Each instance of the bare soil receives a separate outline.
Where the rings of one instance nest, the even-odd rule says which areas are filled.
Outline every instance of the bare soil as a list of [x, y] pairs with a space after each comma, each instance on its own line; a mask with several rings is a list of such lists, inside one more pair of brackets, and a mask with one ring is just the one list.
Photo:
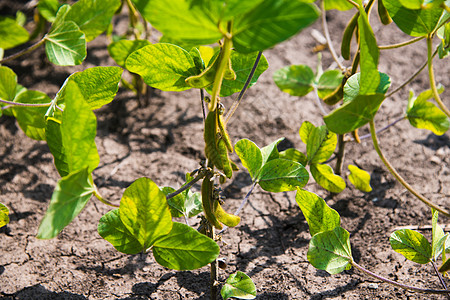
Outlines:
[[[150, 254], [128, 255], [119, 253], [96, 233], [98, 219], [110, 209], [93, 198], [81, 214], [54, 240], [37, 240], [35, 234], [59, 177], [53, 165], [53, 160], [46, 144], [26, 138], [13, 118], [3, 116], [0, 120], [0, 201], [11, 209], [11, 223], [0, 230], [0, 299], [208, 299], [209, 267], [190, 272], [180, 272], [166, 269], [158, 265]], [[257, 187], [241, 214], [242, 223], [224, 233], [220, 256], [228, 261], [228, 269], [219, 273], [222, 281], [237, 270], [247, 273], [257, 285], [257, 299], [443, 299], [438, 297], [408, 292], [382, 283], [353, 269], [333, 276], [312, 267], [305, 258], [310, 237], [307, 224], [295, 201], [295, 192], [270, 194]], [[203, 157], [202, 117], [198, 91], [175, 93], [153, 91], [148, 105], [140, 107], [134, 94], [121, 88], [115, 100], [96, 112], [98, 119], [97, 145], [102, 162], [94, 174], [95, 181], [104, 197], [118, 204], [124, 189], [139, 177], [149, 177], [159, 185], [178, 187], [183, 183], [184, 174], [195, 169]], [[399, 226], [430, 225], [430, 210], [398, 184], [381, 163], [369, 139], [364, 139], [361, 144], [347, 143], [344, 176], [347, 164], [355, 164], [371, 173], [373, 192], [363, 193], [350, 186], [339, 195], [331, 195], [311, 181], [306, 188], [325, 198], [328, 204], [341, 214], [343, 227], [350, 231], [353, 256], [358, 263], [383, 276], [404, 283], [429, 288], [441, 288], [433, 268], [409, 262], [390, 248], [389, 235]], [[321, 30], [320, 22], [291, 39], [265, 52], [270, 66], [255, 86], [250, 89], [228, 127], [233, 142], [248, 137], [261, 147], [281, 137], [287, 138], [280, 144], [280, 150], [293, 146], [305, 150], [297, 132], [304, 120], [322, 125], [321, 113], [312, 94], [302, 98], [293, 97], [279, 91], [271, 78], [275, 70], [291, 64], [306, 64], [315, 69], [317, 59], [312, 50], [318, 43], [310, 34], [313, 29]], [[450, 179], [450, 135], [437, 136], [427, 131], [414, 128], [405, 120], [379, 135], [381, 146], [388, 158], [409, 183], [436, 203], [449, 209]], [[88, 59], [80, 66], [69, 68], [49, 65], [42, 49], [9, 64], [18, 75], [20, 83], [28, 88], [45, 91], [52, 97], [72, 72], [99, 65], [115, 65], [106, 50], [107, 39], [102, 36], [88, 45]], [[390, 75], [394, 89], [418, 69], [426, 58], [426, 44], [422, 41], [413, 45], [381, 54], [379, 70]], [[400, 117], [406, 109], [409, 89], [404, 89], [384, 101], [375, 123], [380, 128]], [[251, 185], [249, 174], [242, 168], [225, 187], [227, 210], [237, 209]], [[388, 26], [373, 25], [379, 44], [385, 45], [409, 39], [392, 24]], [[336, 47], [351, 13], [330, 12], [328, 17], [330, 30]], [[437, 81], [449, 87], [448, 62], [436, 59]], [[425, 70], [408, 86], [417, 93], [430, 88]], [[324, 70], [333, 63], [331, 56], [326, 50], [323, 54]], [[446, 104], [450, 105], [448, 89], [441, 95]], [[223, 100], [226, 107], [230, 107], [235, 96]], [[420, 230], [430, 239], [431, 230]], [[369, 132], [366, 126], [360, 130], [361, 135]], [[449, 220], [441, 216], [441, 223], [447, 224]]]

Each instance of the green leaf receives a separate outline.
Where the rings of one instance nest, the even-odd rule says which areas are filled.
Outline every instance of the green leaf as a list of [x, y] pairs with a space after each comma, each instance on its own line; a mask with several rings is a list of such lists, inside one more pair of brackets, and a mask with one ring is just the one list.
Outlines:
[[[437, 106], [426, 100], [432, 97], [431, 89], [421, 93], [417, 98], [413, 96], [411, 91], [406, 115], [411, 125], [417, 128], [422, 129], [426, 129], [431, 131], [437, 135], [443, 135], [450, 127], [450, 121], [446, 114], [440, 110]], [[442, 88], [440, 92], [444, 91]]]
[[124, 225], [120, 219], [119, 213], [119, 209], [115, 209], [103, 215], [99, 222], [97, 230], [100, 236], [112, 244], [117, 251], [127, 254], [136, 254], [144, 250], [145, 250], [144, 246], [132, 235]]
[[299, 134], [301, 139], [303, 142], [303, 143], [308, 144], [308, 142], [310, 135], [312, 131], [315, 127], [312, 123], [308, 121], [304, 121], [301, 126], [299, 130]]
[[422, 8], [423, 1], [421, 0], [399, 0], [400, 4], [404, 7], [409, 9], [413, 9], [418, 10]]
[[66, 92], [66, 84], [70, 81], [74, 82], [78, 87], [85, 100], [89, 105], [91, 110], [97, 109], [111, 102], [114, 98], [118, 90], [123, 69], [119, 67], [93, 67], [82, 71], [74, 73], [68, 78], [63, 86], [57, 94], [57, 101], [59, 105], [65, 102]]
[[273, 79], [280, 90], [289, 94], [293, 96], [304, 96], [313, 90], [313, 85], [315, 76], [311, 68], [305, 65], [290, 65], [292, 66], [285, 67], [278, 70], [273, 74]]
[[160, 43], [143, 47], [129, 55], [126, 61], [126, 68], [131, 72], [136, 73], [143, 77], [146, 84], [164, 91], [183, 91], [191, 88], [185, 81], [186, 78], [197, 74], [197, 69], [194, 61], [187, 51], [175, 45]]
[[[183, 215], [187, 217], [193, 217], [202, 212], [203, 210], [202, 206], [200, 193], [193, 193], [187, 190], [167, 200], [172, 216], [173, 217], [182, 217]], [[176, 191], [173, 187], [164, 187], [162, 190], [166, 196]]]
[[442, 14], [443, 9], [439, 7], [428, 9], [420, 9], [414, 10], [403, 7], [399, 0], [383, 0], [383, 4], [384, 4], [389, 14], [393, 20], [400, 29], [407, 34], [411, 36], [424, 36], [430, 33], [432, 33]]
[[6, 50], [15, 47], [24, 43], [28, 41], [29, 35], [26, 29], [21, 26], [13, 19], [1, 16], [0, 19], [0, 48]]
[[348, 10], [354, 7], [352, 6], [354, 5], [350, 4], [347, 0], [324, 0], [326, 10], [336, 9], [342, 11]]
[[132, 0], [144, 18], [153, 25], [157, 29], [172, 40], [192, 44], [200, 45], [213, 44], [222, 38], [222, 34], [217, 26], [218, 22], [217, 16], [206, 13], [203, 9], [208, 9], [198, 5], [192, 5], [191, 1], [179, 0], [173, 0], [169, 1], [163, 0]]
[[119, 210], [120, 219], [129, 232], [134, 236], [145, 249], [149, 248], [158, 238], [168, 234], [172, 228], [172, 221], [170, 211], [164, 194], [154, 182], [147, 178], [140, 178], [131, 184], [125, 191], [122, 197]]
[[336, 109], [328, 115], [323, 118], [329, 130], [339, 134], [342, 134], [353, 131], [363, 126], [373, 119], [381, 104], [385, 98], [383, 94], [377, 94], [371, 95], [359, 95], [350, 102], [348, 102]]
[[264, 165], [268, 162], [279, 157], [279, 153], [277, 147], [277, 145], [285, 138], [279, 138], [279, 139], [266, 146], [262, 148], [261, 147], [262, 160], [262, 164]]
[[313, 236], [310, 242], [307, 257], [308, 261], [317, 269], [324, 270], [331, 274], [337, 274], [345, 270], [350, 265], [353, 260], [351, 253], [351, 250], [349, 238], [349, 233], [344, 229], [340, 227], [337, 227], [332, 230], [319, 233]]
[[372, 191], [372, 187], [370, 185], [370, 174], [354, 165], [349, 164], [348, 168], [350, 172], [349, 179], [352, 184], [359, 190], [363, 192], [370, 192]]
[[380, 76], [378, 70], [377, 71], [379, 56], [379, 51], [374, 34], [368, 20], [368, 17], [363, 6], [361, 4], [359, 8], [360, 16], [358, 19], [358, 24], [360, 40], [360, 67], [361, 71], [360, 92], [361, 95], [367, 95], [375, 93], [375, 92], [379, 85], [380, 81]]
[[[220, 92], [220, 97], [226, 97], [231, 95], [242, 90], [249, 75], [258, 54], [259, 53], [252, 53], [244, 54], [232, 51], [230, 59], [231, 59], [231, 65], [236, 74], [236, 80], [229, 80], [223, 79], [222, 86]], [[264, 55], [262, 55], [251, 81], [249, 87], [253, 86], [257, 81], [260, 75], [268, 68], [268, 64], [267, 60]], [[206, 90], [210, 93], [212, 93], [212, 86], [209, 86]]]
[[[172, 217], [177, 218], [182, 217], [184, 214], [184, 204], [186, 197], [185, 191], [167, 200]], [[171, 187], [163, 187], [161, 190], [166, 196], [176, 191], [177, 190]]]
[[[60, 66], [79, 65], [85, 59], [87, 54], [86, 49], [86, 40], [85, 35], [74, 22], [69, 21], [65, 22], [65, 21], [57, 26], [53, 26], [48, 34], [44, 36], [45, 42], [45, 48], [47, 56], [50, 62]], [[55, 20], [55, 24], [57, 24]]]
[[176, 270], [192, 270], [200, 268], [212, 262], [218, 257], [220, 249], [216, 242], [188, 226], [181, 223], [174, 222], [172, 229], [169, 234], [160, 237], [155, 240], [152, 250], [156, 261], [161, 265], [168, 268]]
[[236, 273], [229, 276], [221, 290], [221, 295], [224, 300], [231, 298], [246, 299], [252, 299], [256, 298], [256, 287], [250, 277], [243, 272], [237, 271]]
[[443, 239], [444, 235], [445, 235], [443, 230], [438, 224], [438, 216], [439, 212], [436, 210], [432, 209], [432, 256], [434, 260], [438, 260], [437, 259], [444, 249], [446, 239]]
[[444, 272], [448, 272], [450, 269], [450, 259], [447, 259], [441, 266], [440, 268], [439, 266], [439, 272], [444, 273]]
[[110, 55], [119, 66], [125, 67], [125, 63], [128, 56], [133, 52], [151, 44], [148, 40], [119, 40], [121, 41], [114, 42], [108, 45], [108, 51]]
[[390, 239], [390, 243], [394, 251], [395, 251], [403, 255], [407, 259], [420, 264], [425, 264], [431, 261], [432, 255], [432, 248], [426, 238], [421, 234], [419, 232], [408, 229], [402, 229], [398, 230], [391, 234]]
[[324, 162], [331, 156], [335, 149], [337, 144], [337, 135], [334, 133], [327, 130], [325, 125], [313, 128], [308, 138], [307, 147], [307, 153], [308, 163], [313, 164]]
[[55, 20], [58, 9], [63, 5], [57, 0], [40, 0], [37, 6], [38, 9], [40, 14], [49, 22], [53, 22]]
[[298, 188], [297, 187], [296, 201], [300, 208], [308, 224], [311, 236], [313, 236], [318, 233], [332, 230], [340, 225], [340, 217], [337, 211], [330, 208], [322, 198], [311, 192]]
[[264, 164], [257, 178], [257, 182], [265, 191], [274, 192], [292, 191], [296, 189], [296, 187], [301, 187], [305, 186], [309, 179], [309, 175], [306, 169], [300, 164], [293, 161], [281, 159], [273, 159]]
[[261, 151], [257, 145], [253, 142], [247, 139], [242, 139], [236, 143], [234, 148], [241, 161], [243, 165], [249, 172], [252, 179], [255, 180], [258, 175], [263, 163], [263, 159]]
[[91, 41], [107, 29], [115, 13], [121, 5], [121, 0], [79, 0], [72, 6], [65, 19], [67, 21], [72, 21], [79, 26], [80, 30], [85, 34], [87, 42]]
[[264, 1], [252, 10], [245, 14], [236, 17], [233, 23], [233, 44], [237, 52], [247, 53], [255, 51], [261, 51], [274, 46], [279, 43], [287, 39], [313, 23], [319, 17], [319, 11], [315, 5], [306, 3], [298, 0], [279, 0], [275, 1]]
[[62, 115], [62, 123], [59, 124], [53, 120], [47, 120], [46, 139], [55, 160], [55, 164], [61, 177], [87, 166], [90, 173], [99, 165], [99, 157], [95, 141], [97, 121], [95, 116], [90, 107], [84, 100], [80, 90], [74, 82], [70, 81], [66, 83], [65, 100], [66, 107]]
[[42, 239], [50, 239], [56, 237], [82, 210], [94, 192], [95, 189], [88, 168], [78, 170], [60, 179], [53, 193], [49, 207], [40, 224], [38, 231], [37, 238]]
[[[49, 107], [35, 107], [13, 106], [13, 112], [15, 117], [19, 125], [26, 135], [31, 138], [37, 140], [45, 140], [45, 130], [46, 126], [45, 115]], [[34, 91], [28, 90], [16, 96], [15, 102], [22, 103], [31, 103], [35, 104], [42, 103], [50, 103], [51, 99], [45, 93], [38, 91]]]
[[9, 223], [9, 211], [7, 207], [1, 203], [0, 204], [0, 228], [4, 226]]
[[[0, 66], [0, 99], [8, 101], [13, 101], [16, 95], [17, 81], [17, 75], [9, 68], [5, 66]], [[0, 104], [1, 105], [3, 106], [5, 104]]]
[[307, 158], [305, 154], [294, 148], [290, 148], [279, 153], [279, 158], [284, 159], [291, 160], [299, 163], [303, 165], [304, 166], [306, 166], [307, 162]]
[[339, 70], [326, 70], [320, 77], [317, 84], [318, 96], [322, 99], [324, 98], [336, 90], [337, 87], [342, 83], [343, 75], [341, 71]]
[[[357, 97], [360, 93], [360, 77], [361, 73], [356, 73], [349, 78], [344, 86], [344, 93], [343, 100], [344, 104], [351, 101]], [[390, 77], [386, 73], [379, 72], [380, 76], [380, 82], [375, 92], [381, 94], [385, 94], [389, 88], [391, 83]]]
[[332, 169], [329, 165], [321, 164], [310, 164], [310, 170], [312, 175], [316, 182], [325, 189], [331, 192], [336, 193], [340, 193], [345, 189], [346, 185], [344, 180], [339, 176], [334, 174]]

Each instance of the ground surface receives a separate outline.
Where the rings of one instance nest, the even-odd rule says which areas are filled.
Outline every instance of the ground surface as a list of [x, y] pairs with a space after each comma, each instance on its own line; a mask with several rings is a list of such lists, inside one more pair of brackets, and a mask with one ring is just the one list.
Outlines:
[[[0, 299], [208, 299], [209, 268], [205, 267], [194, 272], [180, 272], [164, 269], [156, 263], [151, 255], [126, 255], [119, 253], [96, 233], [97, 221], [110, 208], [92, 199], [81, 214], [55, 240], [45, 241], [35, 239], [37, 229], [59, 177], [53, 166], [52, 158], [45, 143], [33, 141], [25, 136], [11, 117], [1, 117], [0, 123], [0, 200], [11, 209], [11, 223], [0, 230]], [[228, 268], [220, 273], [221, 281], [237, 270], [247, 273], [257, 285], [258, 299], [441, 299], [408, 292], [383, 284], [354, 270], [331, 276], [312, 267], [306, 260], [309, 238], [308, 227], [295, 201], [295, 192], [269, 194], [257, 188], [244, 208], [240, 225], [224, 233], [221, 256], [228, 260]], [[148, 106], [140, 108], [132, 92], [120, 89], [115, 101], [98, 111], [98, 136], [96, 140], [101, 159], [100, 167], [94, 173], [95, 181], [103, 195], [111, 201], [118, 202], [125, 188], [138, 178], [147, 176], [160, 185], [177, 187], [183, 183], [184, 174], [196, 168], [203, 155], [202, 122], [198, 92], [173, 93], [155, 92]], [[356, 164], [371, 173], [373, 191], [365, 194], [354, 189], [351, 185], [342, 193], [333, 197], [310, 181], [306, 188], [326, 198], [328, 203], [341, 214], [343, 227], [350, 231], [353, 254], [358, 263], [385, 277], [421, 287], [441, 288], [431, 267], [411, 263], [390, 249], [388, 237], [397, 226], [430, 224], [430, 210], [400, 186], [381, 164], [368, 138], [360, 144], [347, 144], [346, 164]], [[317, 23], [294, 38], [264, 53], [270, 65], [257, 84], [251, 88], [228, 128], [234, 142], [247, 137], [262, 147], [280, 137], [287, 137], [282, 147], [293, 146], [305, 150], [297, 133], [301, 123], [307, 120], [317, 125], [322, 124], [320, 112], [311, 95], [300, 99], [280, 92], [271, 79], [274, 70], [292, 64], [306, 64], [315, 69], [316, 55], [311, 50], [318, 44], [311, 36], [311, 29], [321, 29]], [[380, 142], [386, 155], [398, 170], [412, 185], [438, 204], [449, 207], [450, 181], [450, 143], [448, 134], [438, 137], [429, 132], [411, 127], [406, 120], [380, 135]], [[73, 68], [54, 67], [47, 62], [41, 50], [8, 65], [18, 74], [20, 83], [30, 89], [44, 90], [52, 97], [70, 73], [97, 65], [114, 65], [105, 48], [106, 38], [101, 37], [89, 44], [87, 60], [80, 66]], [[425, 42], [381, 55], [380, 70], [390, 75], [395, 89], [424, 62]], [[404, 89], [385, 100], [375, 121], [379, 128], [401, 116], [407, 105], [408, 90]], [[237, 208], [252, 184], [248, 173], [243, 169], [225, 187], [229, 210]], [[392, 25], [385, 27], [374, 25], [379, 44], [388, 44], [409, 39]], [[350, 15], [333, 12], [329, 17], [331, 33], [336, 43]], [[437, 61], [437, 80], [449, 88], [448, 61]], [[424, 72], [410, 86], [416, 93], [428, 88], [427, 76]], [[326, 69], [332, 62], [329, 52], [323, 52], [323, 64]], [[448, 106], [450, 91], [445, 91], [442, 97]], [[225, 106], [230, 107], [232, 99], [224, 99]], [[441, 223], [450, 223], [442, 216]], [[422, 230], [428, 238], [430, 231]], [[369, 132], [365, 126], [361, 134]]]

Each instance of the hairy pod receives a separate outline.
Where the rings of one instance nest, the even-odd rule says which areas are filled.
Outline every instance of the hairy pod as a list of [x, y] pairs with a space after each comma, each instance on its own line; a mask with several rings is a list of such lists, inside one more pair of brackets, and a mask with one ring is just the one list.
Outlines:
[[347, 25], [343, 34], [343, 36], [341, 46], [341, 53], [342, 57], [346, 60], [350, 59], [351, 46], [351, 42], [353, 34], [357, 25], [358, 18], [360, 13], [356, 13], [352, 18]]
[[205, 154], [208, 161], [208, 166], [216, 166], [219, 170], [223, 169], [222, 161], [218, 150], [217, 143], [217, 131], [218, 133], [217, 126], [217, 115], [215, 111], [210, 111], [205, 121], [204, 135], [205, 145]]
[[391, 17], [390, 17], [388, 12], [383, 3], [383, 0], [378, 0], [378, 12], [380, 20], [383, 23], [381, 24], [387, 25], [391, 23], [392, 21]]
[[221, 110], [218, 109], [216, 110], [217, 114], [217, 118], [218, 128], [221, 135], [221, 139], [223, 139], [227, 148], [229, 152], [233, 152], [233, 148], [230, 137], [229, 136], [227, 132], [223, 118], [223, 114]]
[[343, 88], [344, 86], [347, 79], [347, 78], [344, 77], [344, 78], [339, 86], [330, 94], [323, 98], [323, 101], [328, 105], [333, 105], [337, 103], [341, 100], [343, 99], [343, 93], [344, 95]]
[[199, 74], [197, 75], [191, 76], [185, 79], [185, 82], [190, 86], [194, 88], [203, 88], [207, 87], [212, 84], [213, 84], [215, 77], [216, 72], [218, 68], [220, 60], [219, 59], [220, 55], [216, 55], [213, 62], [204, 70]]
[[226, 212], [222, 207], [218, 201], [214, 201], [213, 208], [214, 206], [214, 214], [215, 216], [220, 222], [229, 227], [234, 227], [238, 225], [240, 221], [240, 217]]
[[217, 144], [218, 151], [222, 165], [222, 169], [218, 167], [218, 169], [222, 170], [227, 178], [231, 178], [232, 176], [232, 172], [233, 172], [232, 168], [228, 154], [228, 149], [226, 145], [226, 143], [223, 138], [219, 138], [221, 139], [218, 139]]
[[213, 183], [211, 180], [211, 175], [207, 175], [203, 180], [201, 189], [202, 201], [203, 210], [206, 218], [210, 223], [211, 225], [220, 230], [223, 228], [222, 224], [220, 223], [216, 217], [213, 212], [212, 206], [213, 196]]

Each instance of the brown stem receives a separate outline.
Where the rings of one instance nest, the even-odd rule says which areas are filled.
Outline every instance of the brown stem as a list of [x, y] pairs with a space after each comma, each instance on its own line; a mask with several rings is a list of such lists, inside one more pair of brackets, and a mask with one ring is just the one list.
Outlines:
[[45, 42], [45, 37], [38, 42], [27, 48], [17, 53], [0, 60], [0, 64], [2, 64], [9, 61], [17, 58], [30, 52], [31, 52], [40, 46]]
[[337, 175], [341, 175], [342, 167], [344, 159], [345, 153], [345, 146], [344, 135], [340, 134], [338, 136], [338, 146], [337, 161], [335, 167], [335, 174]]

